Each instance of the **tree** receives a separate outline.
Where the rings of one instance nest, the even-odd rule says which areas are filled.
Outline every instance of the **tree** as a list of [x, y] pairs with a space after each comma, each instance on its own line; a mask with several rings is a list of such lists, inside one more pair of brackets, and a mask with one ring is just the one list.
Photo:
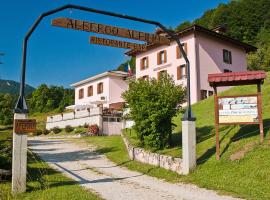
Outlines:
[[127, 71], [127, 68], [128, 64], [129, 64], [132, 71], [134, 74], [136, 71], [136, 59], [135, 57], [131, 57], [131, 59], [126, 61], [118, 66], [117, 69], [117, 70], [122, 71]]
[[189, 21], [185, 21], [176, 27], [176, 31], [179, 31], [192, 25], [193, 24]]
[[257, 36], [257, 46], [259, 47], [257, 51], [248, 55], [248, 69], [253, 70], [257, 70], [262, 69], [266, 71], [270, 71], [270, 30], [268, 29], [262, 28]]
[[168, 75], [162, 75], [160, 80], [153, 79], [147, 80], [132, 80], [129, 85], [129, 89], [122, 95], [128, 104], [128, 106], [130, 109], [130, 116], [135, 122], [135, 128], [138, 138], [143, 145], [150, 147], [159, 149], [163, 148], [169, 144], [171, 144], [171, 137], [173, 125], [172, 122], [172, 117], [176, 116], [177, 110], [177, 105], [183, 103], [185, 100], [185, 90], [180, 86], [176, 86], [172, 78]]
[[13, 118], [13, 111], [15, 103], [15, 96], [13, 96], [9, 94], [0, 94], [0, 124], [5, 125], [7, 125], [12, 124]]
[[70, 89], [64, 89], [63, 87], [53, 86], [48, 87], [46, 84], [42, 84], [33, 92], [29, 100], [30, 108], [32, 113], [35, 112], [39, 112], [43, 113], [44, 112], [48, 112], [56, 109], [61, 112], [64, 110], [67, 105], [70, 105], [74, 103], [74, 90]]

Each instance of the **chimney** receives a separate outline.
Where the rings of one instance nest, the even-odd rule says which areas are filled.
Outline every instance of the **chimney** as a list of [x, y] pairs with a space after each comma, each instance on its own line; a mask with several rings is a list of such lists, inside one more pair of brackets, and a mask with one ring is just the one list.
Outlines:
[[226, 33], [226, 31], [227, 29], [225, 25], [220, 25], [216, 27], [211, 30], [217, 33], [222, 34]]

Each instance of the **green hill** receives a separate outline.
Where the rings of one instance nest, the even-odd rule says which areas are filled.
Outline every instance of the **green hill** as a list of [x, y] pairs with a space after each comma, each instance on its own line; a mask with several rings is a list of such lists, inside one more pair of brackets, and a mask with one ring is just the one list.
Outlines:
[[[214, 114], [214, 98], [211, 97], [192, 106], [192, 109], [196, 117], [197, 145], [197, 168], [195, 172], [187, 176], [177, 176], [171, 177], [169, 174], [162, 178], [168, 179], [172, 181], [180, 181], [191, 182], [203, 187], [229, 193], [249, 199], [270, 199], [269, 181], [270, 181], [270, 121], [270, 72], [262, 88], [263, 102], [263, 112], [265, 139], [263, 144], [259, 144], [260, 138], [258, 125], [244, 125], [220, 126], [221, 159], [218, 162], [215, 157], [215, 137]], [[173, 134], [174, 142], [174, 146], [157, 152], [180, 158], [182, 156], [181, 125], [182, 114], [179, 114], [174, 120], [176, 127]], [[252, 94], [256, 93], [256, 84], [249, 86], [242, 86], [234, 87], [220, 94], [221, 95], [237, 95]], [[130, 133], [128, 131], [125, 135], [129, 138], [130, 142], [134, 145], [139, 144], [134, 132]]]
[[[18, 95], [19, 93], [20, 83], [17, 82], [12, 80], [1, 80], [0, 78], [0, 93], [8, 93], [14, 95]], [[27, 95], [31, 93], [35, 90], [35, 88], [29, 85], [26, 85], [25, 90], [25, 94]]]

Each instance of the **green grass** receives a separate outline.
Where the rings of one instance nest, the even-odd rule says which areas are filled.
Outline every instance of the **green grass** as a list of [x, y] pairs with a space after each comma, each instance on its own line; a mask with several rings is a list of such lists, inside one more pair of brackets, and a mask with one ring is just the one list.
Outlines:
[[[132, 161], [129, 161], [125, 147], [120, 137], [92, 137], [85, 139], [80, 139], [93, 144], [99, 147], [98, 151], [106, 154], [108, 158], [120, 165], [126, 166], [130, 169], [138, 171], [173, 182], [190, 182], [206, 188], [217, 190], [221, 192], [249, 199], [256, 199], [261, 200], [266, 199], [270, 199], [270, 188], [269, 184], [270, 178], [270, 125], [270, 78], [267, 78], [262, 88], [263, 98], [263, 112], [264, 124], [265, 140], [263, 144], [259, 144], [259, 130], [258, 125], [244, 125], [224, 126], [220, 127], [221, 155], [221, 160], [217, 161], [215, 158], [215, 141], [214, 118], [214, 102], [213, 97], [195, 104], [192, 108], [197, 119], [196, 123], [197, 131], [197, 170], [188, 176], [182, 176], [166, 170]], [[174, 146], [157, 152], [177, 157], [181, 157], [181, 113], [173, 120], [177, 126], [173, 134], [174, 142]], [[222, 95], [240, 95], [256, 93], [256, 86], [239, 86], [222, 93]], [[242, 151], [247, 146], [252, 144], [248, 152], [246, 152], [243, 158], [233, 161], [230, 160], [230, 156]], [[125, 134], [133, 145], [140, 146], [135, 133], [128, 130]]]
[[[94, 194], [89, 191], [87, 191], [81, 187], [74, 181], [64, 176], [60, 173], [50, 168], [49, 166], [34, 155], [29, 152], [28, 157], [28, 165], [27, 172], [28, 170], [27, 179], [27, 192], [16, 196], [11, 195], [11, 181], [7, 180], [4, 182], [0, 182], [0, 199], [7, 200], [46, 200], [50, 199], [57, 200], [67, 199], [72, 200], [79, 200], [83, 199], [88, 200], [100, 200], [101, 198]], [[10, 137], [11, 135], [11, 131], [0, 131], [0, 142]]]

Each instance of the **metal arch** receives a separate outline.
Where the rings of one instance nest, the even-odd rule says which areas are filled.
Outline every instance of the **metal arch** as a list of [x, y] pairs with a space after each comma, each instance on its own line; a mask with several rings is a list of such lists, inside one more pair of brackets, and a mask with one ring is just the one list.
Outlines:
[[155, 21], [149, 20], [144, 19], [131, 16], [100, 10], [95, 9], [76, 5], [69, 4], [64, 6], [51, 10], [40, 15], [29, 30], [24, 38], [23, 43], [23, 53], [22, 60], [20, 90], [20, 95], [16, 104], [15, 109], [15, 113], [28, 113], [28, 109], [24, 95], [25, 84], [25, 80], [26, 62], [27, 46], [28, 40], [37, 27], [44, 17], [51, 15], [66, 9], [75, 9], [104, 15], [116, 17], [129, 20], [141, 22], [158, 26], [172, 38], [177, 43], [184, 58], [187, 66], [187, 96], [188, 100], [187, 105], [187, 109], [185, 114], [183, 120], [194, 121], [195, 119], [192, 114], [191, 108], [190, 87], [190, 64], [179, 38], [175, 34], [160, 23]]

